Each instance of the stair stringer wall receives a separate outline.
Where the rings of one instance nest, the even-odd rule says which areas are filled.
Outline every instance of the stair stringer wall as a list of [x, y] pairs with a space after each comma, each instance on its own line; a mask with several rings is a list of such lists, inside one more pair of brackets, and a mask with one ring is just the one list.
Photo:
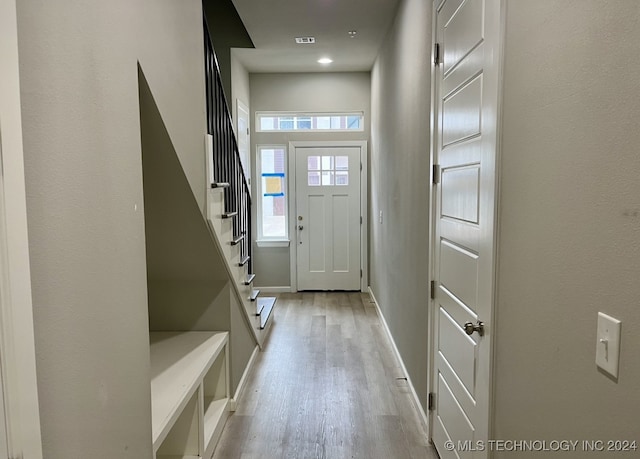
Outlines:
[[231, 331], [230, 353], [234, 356], [230, 366], [231, 381], [238, 381], [246, 369], [250, 354], [258, 342], [251, 334], [246, 323], [231, 319], [238, 316], [238, 301], [231, 301], [233, 278], [229, 275], [225, 259], [193, 193], [180, 159], [155, 99], [155, 95], [141, 66], [139, 73], [142, 153], [143, 161], [145, 229], [147, 252], [147, 274], [149, 321], [149, 331]]
[[[242, 309], [246, 322], [250, 327], [250, 329], [261, 349], [272, 321], [270, 319], [265, 329], [260, 329], [260, 318], [256, 314], [256, 304], [248, 299], [254, 285], [244, 285], [249, 273], [246, 265], [240, 267], [240, 245], [234, 246], [229, 242], [233, 240], [233, 223], [232, 218], [222, 218], [226, 211], [224, 201], [225, 188], [213, 188], [207, 192], [207, 216], [212, 233], [225, 260], [229, 275], [232, 279], [232, 289], [236, 296], [238, 304], [242, 305]], [[213, 147], [212, 136], [208, 135], [205, 138], [205, 148], [207, 152], [207, 174], [209, 181], [213, 182], [211, 171], [213, 167]]]
[[221, 217], [225, 212], [223, 189], [211, 189], [207, 196], [208, 220], [212, 235], [215, 240], [224, 259], [229, 274], [232, 293], [241, 309], [246, 323], [257, 344], [262, 348], [266, 330], [261, 330], [259, 317], [255, 313], [255, 303], [248, 300], [253, 285], [245, 285], [244, 281], [248, 274], [246, 266], [239, 266], [240, 258], [240, 245], [233, 246], [230, 242], [233, 238], [232, 219]]

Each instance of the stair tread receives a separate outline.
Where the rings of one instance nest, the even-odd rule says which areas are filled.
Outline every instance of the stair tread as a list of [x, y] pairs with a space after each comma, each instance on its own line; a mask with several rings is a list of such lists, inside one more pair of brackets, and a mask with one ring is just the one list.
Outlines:
[[252, 301], [256, 301], [260, 293], [260, 290], [258, 289], [253, 289], [249, 297], [249, 300]]
[[245, 256], [238, 264], [238, 266], [243, 266], [248, 263], [249, 259], [250, 261], [250, 256]]
[[256, 306], [256, 316], [261, 316], [266, 307], [275, 303], [276, 299], [276, 297], [260, 297], [257, 299]]
[[243, 285], [250, 285], [253, 281], [254, 280], [256, 275], [254, 274], [248, 274], [246, 278], [243, 283], [245, 284]]
[[215, 182], [211, 184], [211, 188], [227, 188], [231, 185], [229, 183], [225, 182]]
[[243, 235], [241, 235], [231, 241], [230, 243], [233, 247], [234, 246], [238, 244], [243, 240], [245, 236]]
[[276, 302], [277, 298], [275, 297], [261, 297], [258, 299], [258, 303], [262, 303], [263, 307], [260, 309], [260, 329], [264, 329], [269, 319]]
[[221, 215], [222, 218], [225, 219], [231, 218], [236, 216], [237, 214], [237, 212], [235, 211], [233, 212], [226, 212]]

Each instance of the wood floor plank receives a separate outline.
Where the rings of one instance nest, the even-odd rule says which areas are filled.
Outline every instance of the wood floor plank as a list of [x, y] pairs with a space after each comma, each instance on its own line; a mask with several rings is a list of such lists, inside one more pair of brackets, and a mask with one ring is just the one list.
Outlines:
[[388, 340], [374, 306], [366, 294], [341, 292], [306, 292], [279, 295], [278, 306], [274, 311], [274, 322], [264, 351], [259, 353], [235, 413], [230, 416], [213, 457], [217, 459], [277, 459], [281, 458], [304, 459], [386, 459], [403, 458], [437, 459], [431, 446], [398, 361]]

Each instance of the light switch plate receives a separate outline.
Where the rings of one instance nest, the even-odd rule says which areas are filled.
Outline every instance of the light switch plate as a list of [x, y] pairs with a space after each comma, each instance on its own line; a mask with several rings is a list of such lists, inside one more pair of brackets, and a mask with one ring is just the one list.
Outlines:
[[617, 379], [618, 376], [620, 347], [621, 321], [601, 312], [598, 313], [597, 332], [596, 365]]

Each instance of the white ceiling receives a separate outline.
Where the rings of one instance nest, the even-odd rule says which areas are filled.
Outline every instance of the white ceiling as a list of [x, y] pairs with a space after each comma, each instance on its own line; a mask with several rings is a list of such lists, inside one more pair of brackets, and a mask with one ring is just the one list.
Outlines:
[[[394, 18], [399, 0], [232, 0], [255, 46], [255, 49], [232, 49], [234, 53], [251, 73], [277, 72], [369, 71], [372, 67], [379, 48]], [[316, 38], [316, 44], [297, 45], [294, 39], [301, 36], [312, 36]], [[335, 62], [325, 66], [318, 64], [317, 60], [322, 57], [330, 57]], [[349, 38], [349, 30], [357, 30], [355, 38]]]

